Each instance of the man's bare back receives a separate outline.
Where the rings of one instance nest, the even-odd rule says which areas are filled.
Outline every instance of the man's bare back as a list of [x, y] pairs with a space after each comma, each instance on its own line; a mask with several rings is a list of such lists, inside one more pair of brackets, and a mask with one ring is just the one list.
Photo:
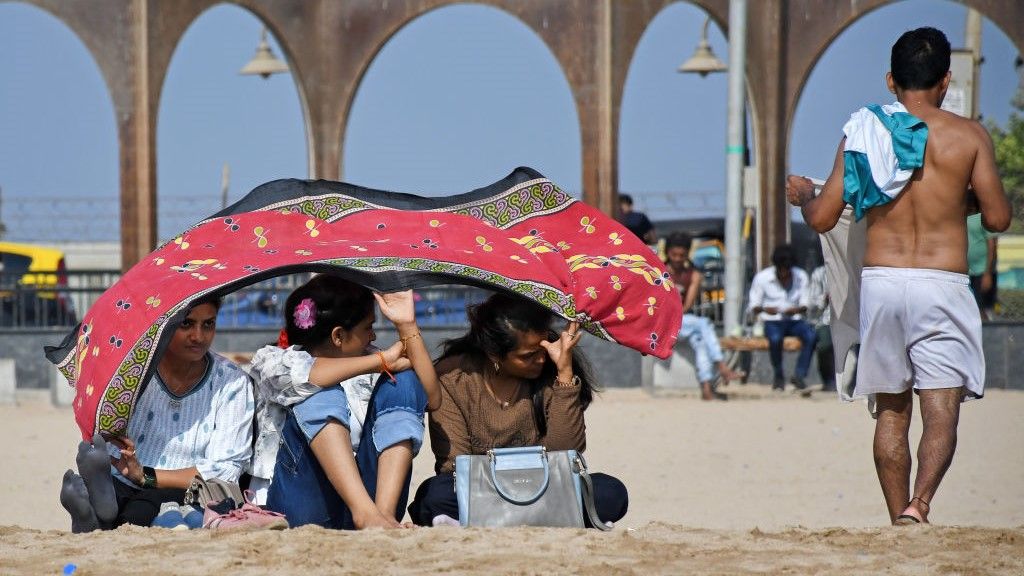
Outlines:
[[[924, 159], [924, 166], [916, 171], [910, 182], [898, 197], [888, 204], [868, 210], [867, 247], [864, 266], [935, 269], [963, 273], [967, 271], [966, 250], [967, 187], [976, 179], [982, 180], [975, 189], [991, 189], [999, 185], [992, 156], [991, 144], [987, 134], [979, 123], [929, 105], [902, 101], [910, 113], [926, 123], [929, 130]], [[995, 177], [995, 182], [985, 181], [986, 174]]]
[[[968, 185], [976, 192], [984, 226], [991, 231], [1004, 231], [1010, 224], [1010, 208], [996, 168], [991, 138], [979, 122], [968, 120], [939, 108], [948, 80], [929, 90], [899, 90], [889, 78], [890, 87], [910, 113], [929, 126], [923, 166], [916, 170], [910, 182], [896, 198], [887, 204], [868, 210], [867, 237], [864, 265], [903, 268], [924, 268], [966, 273], [966, 226]], [[794, 205], [801, 206], [807, 223], [821, 234], [833, 228], [843, 212], [844, 140], [840, 143], [833, 169], [819, 197], [815, 198], [810, 180], [795, 175], [787, 179], [787, 196]]]

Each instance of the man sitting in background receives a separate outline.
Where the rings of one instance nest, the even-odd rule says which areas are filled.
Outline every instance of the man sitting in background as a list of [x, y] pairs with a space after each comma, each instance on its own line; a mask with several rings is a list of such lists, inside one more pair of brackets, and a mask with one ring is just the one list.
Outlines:
[[785, 386], [783, 363], [783, 341], [786, 336], [795, 336], [800, 339], [802, 346], [791, 383], [799, 392], [806, 389], [805, 379], [808, 373], [816, 339], [814, 328], [803, 319], [803, 314], [807, 311], [809, 300], [809, 279], [805, 271], [794, 266], [795, 258], [793, 249], [789, 244], [776, 247], [772, 255], [773, 266], [766, 268], [754, 276], [749, 293], [749, 313], [756, 315], [764, 322], [764, 331], [769, 343], [769, 352], [774, 374], [772, 389], [782, 391]]

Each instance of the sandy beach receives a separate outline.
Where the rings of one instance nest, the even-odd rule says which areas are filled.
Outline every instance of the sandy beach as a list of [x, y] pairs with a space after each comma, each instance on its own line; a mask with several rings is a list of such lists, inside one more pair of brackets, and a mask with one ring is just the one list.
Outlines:
[[[610, 532], [530, 528], [495, 530], [446, 528], [386, 532], [344, 533], [308, 528], [269, 533], [219, 534], [202, 530], [185, 533], [135, 528], [73, 536], [57, 499], [62, 472], [73, 465], [78, 435], [70, 409], [50, 407], [45, 396], [22, 394], [16, 406], [0, 406], [0, 431], [5, 439], [3, 490], [0, 494], [0, 574], [54, 574], [74, 563], [77, 574], [139, 572], [156, 574], [255, 573], [414, 574], [418, 573], [579, 574], [781, 573], [850, 574], [1022, 574], [1024, 565], [1024, 393], [991, 390], [982, 401], [968, 403], [962, 412], [957, 456], [932, 505], [931, 526], [892, 528], [888, 524], [871, 457], [872, 421], [863, 404], [842, 404], [829, 394], [806, 399], [788, 394], [772, 395], [764, 384], [730, 385], [730, 402], [706, 404], [690, 393], [654, 397], [639, 389], [609, 389], [588, 412], [588, 461], [592, 470], [618, 475], [630, 490], [630, 513]], [[433, 471], [429, 452], [425, 448], [414, 464], [414, 485]], [[921, 431], [918, 422], [912, 430], [914, 444]]]

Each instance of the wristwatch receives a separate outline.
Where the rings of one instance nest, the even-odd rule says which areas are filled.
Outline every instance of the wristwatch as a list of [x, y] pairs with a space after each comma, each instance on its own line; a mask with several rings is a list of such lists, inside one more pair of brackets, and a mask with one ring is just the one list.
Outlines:
[[569, 382], [564, 382], [557, 378], [556, 375], [555, 382], [555, 386], [563, 388], [574, 387], [579, 386], [581, 382], [579, 375], [574, 375]]
[[142, 488], [146, 489], [155, 488], [157, 487], [157, 479], [156, 474], [154, 468], [147, 466], [143, 466], [142, 470], [143, 472], [143, 477]]

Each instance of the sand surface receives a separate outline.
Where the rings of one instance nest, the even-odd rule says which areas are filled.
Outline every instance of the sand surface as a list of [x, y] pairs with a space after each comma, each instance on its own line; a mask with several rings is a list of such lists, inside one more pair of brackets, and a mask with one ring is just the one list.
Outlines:
[[[73, 465], [78, 435], [70, 409], [51, 408], [44, 397], [22, 394], [17, 406], [0, 406], [4, 469], [0, 503], [0, 574], [59, 574], [68, 563], [77, 566], [76, 574], [137, 573], [165, 574], [262, 573], [411, 574], [653, 574], [711, 573], [890, 574], [1024, 574], [1024, 393], [995, 390], [963, 407], [957, 456], [932, 504], [931, 527], [889, 528], [871, 457], [872, 422], [863, 404], [841, 404], [828, 394], [808, 399], [770, 393], [765, 385], [730, 385], [731, 401], [711, 404], [687, 394], [654, 397], [638, 389], [607, 390], [588, 412], [588, 462], [592, 470], [618, 475], [630, 490], [630, 511], [612, 532], [531, 528], [493, 530], [445, 528], [387, 532], [344, 533], [308, 528], [270, 533], [218, 534], [203, 530], [179, 533], [158, 529], [128, 528], [73, 536], [57, 499], [62, 472]], [[424, 450], [414, 464], [414, 486], [432, 471], [429, 450]], [[914, 443], [921, 430], [917, 422], [911, 431]]]

